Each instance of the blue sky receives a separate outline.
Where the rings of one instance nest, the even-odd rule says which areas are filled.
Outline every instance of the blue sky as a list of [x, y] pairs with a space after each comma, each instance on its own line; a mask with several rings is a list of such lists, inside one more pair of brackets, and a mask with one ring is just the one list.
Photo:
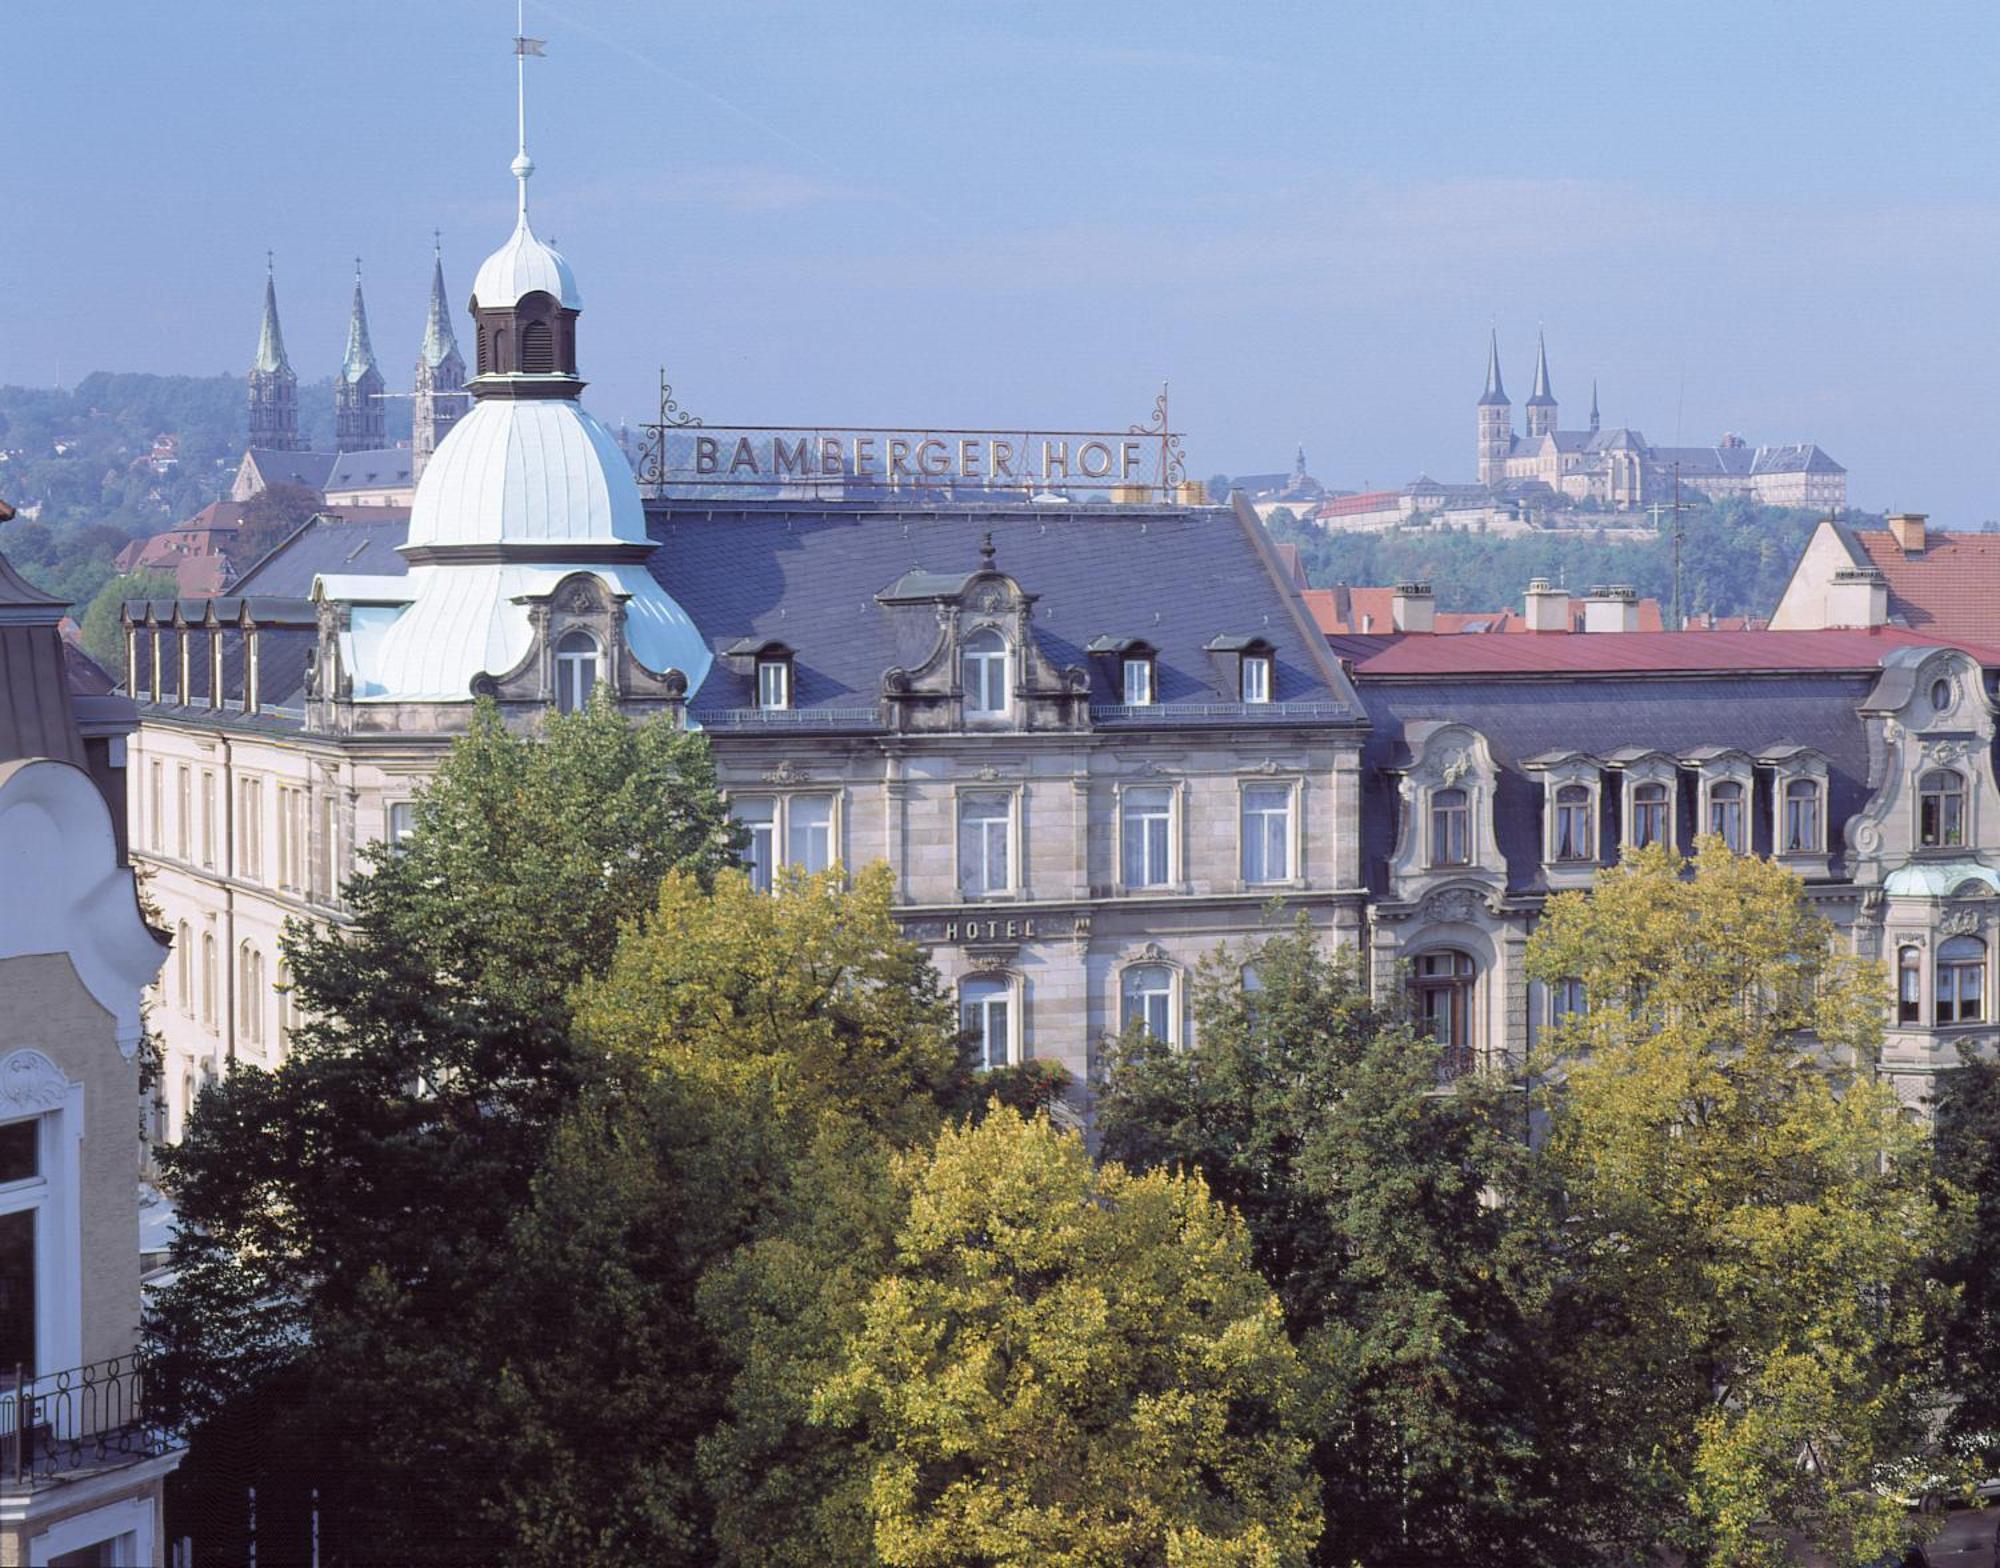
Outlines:
[[[2000, 11], [1970, 4], [1543, 4], [968, 0], [868, 4], [530, 0], [528, 31], [550, 41], [530, 70], [535, 213], [576, 265], [586, 298], [580, 350], [600, 415], [645, 418], [661, 362], [687, 404], [713, 421], [1101, 425], [1141, 420], [1165, 377], [1197, 473], [1281, 468], [1301, 440], [1321, 478], [1343, 486], [1471, 477], [1473, 408], [1493, 323], [1516, 404], [1527, 394], [1536, 324], [1545, 323], [1564, 424], [1580, 423], [1597, 376], [1606, 419], [1669, 441], [1817, 439], [1849, 467], [1858, 504], [1926, 509], [1949, 526], [2000, 518], [2000, 346], [1992, 288], [2000, 253], [2000, 161], [1993, 156]], [[453, 296], [510, 227], [513, 101], [508, 0], [15, 1], [0, 20], [6, 79], [0, 134], [0, 381], [44, 384], [94, 368], [213, 372], [248, 363], [265, 248], [276, 250], [288, 348], [303, 377], [338, 361], [353, 256], [365, 257], [374, 341], [394, 384], [405, 384], [420, 333], [431, 229], [442, 228]]]

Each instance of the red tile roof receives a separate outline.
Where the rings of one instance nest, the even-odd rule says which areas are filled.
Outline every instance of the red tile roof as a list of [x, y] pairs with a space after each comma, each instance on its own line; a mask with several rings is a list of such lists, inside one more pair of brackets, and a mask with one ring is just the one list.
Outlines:
[[1319, 504], [1310, 515], [1316, 518], [1329, 518], [1364, 514], [1392, 509], [1400, 505], [1401, 491], [1381, 491], [1360, 493], [1329, 499]]
[[2000, 643], [2000, 535], [1929, 532], [1922, 553], [1906, 556], [1892, 534], [1883, 530], [1856, 530], [1852, 536], [1866, 552], [1870, 563], [1882, 571], [1889, 587], [1891, 618], [1913, 628], [1949, 638], [1980, 638]]
[[[1328, 635], [1385, 634], [1393, 631], [1393, 587], [1347, 587], [1306, 590], [1303, 597], [1320, 630]], [[1434, 622], [1436, 634], [1529, 633], [1522, 611], [1509, 608], [1495, 611], [1463, 612], [1437, 611]], [[1637, 601], [1639, 632], [1661, 632], [1665, 628], [1659, 601], [1646, 597]], [[1569, 607], [1571, 631], [1582, 632], [1585, 608], [1581, 597], [1572, 597]]]
[[2000, 667], [2000, 650], [1892, 626], [1887, 628], [1736, 632], [1727, 635], [1659, 632], [1543, 634], [1514, 637], [1333, 637], [1329, 642], [1363, 676], [1430, 676], [1781, 671], [1871, 669], [1894, 647], [1947, 644], [1963, 648], [1988, 666]]

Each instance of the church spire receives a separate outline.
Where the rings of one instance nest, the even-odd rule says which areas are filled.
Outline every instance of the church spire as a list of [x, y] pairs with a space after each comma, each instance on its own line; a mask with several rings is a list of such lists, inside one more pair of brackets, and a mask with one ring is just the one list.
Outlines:
[[457, 356], [459, 351], [450, 317], [441, 264], [441, 241], [434, 235], [434, 262], [426, 326], [420, 354], [423, 363], [436, 369], [448, 356]]
[[441, 440], [467, 411], [469, 400], [464, 390], [465, 364], [455, 338], [442, 275], [441, 244], [434, 233], [434, 260], [428, 316], [414, 376], [412, 410], [412, 478], [419, 479]]
[[1489, 352], [1489, 363], [1484, 394], [1479, 401], [1480, 406], [1510, 405], [1503, 385], [1497, 347], [1497, 328], [1492, 331]]
[[382, 400], [386, 386], [370, 344], [359, 264], [357, 257], [355, 282], [345, 356], [335, 390], [335, 437], [337, 450], [348, 452], [383, 449], [387, 446], [386, 415]]
[[342, 379], [349, 382], [357, 381], [368, 372], [377, 368], [370, 340], [363, 294], [360, 259], [356, 258], [355, 280], [345, 356], [342, 367]]
[[1589, 423], [1589, 430], [1596, 433], [1600, 428], [1600, 421], [1597, 380], [1593, 376]]
[[1558, 423], [1558, 405], [1550, 386], [1545, 336], [1538, 328], [1538, 355], [1533, 390], [1526, 406], [1526, 432], [1529, 439], [1534, 440], [1553, 433]]
[[296, 451], [300, 445], [297, 429], [296, 378], [285, 351], [275, 298], [274, 261], [267, 251], [267, 274], [257, 352], [248, 376], [248, 446], [254, 450]]

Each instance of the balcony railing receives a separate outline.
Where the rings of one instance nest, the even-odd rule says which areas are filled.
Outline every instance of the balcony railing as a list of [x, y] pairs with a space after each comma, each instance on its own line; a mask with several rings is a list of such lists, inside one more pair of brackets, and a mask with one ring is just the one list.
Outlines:
[[112, 1359], [34, 1378], [17, 1368], [0, 1383], [0, 1485], [34, 1488], [56, 1485], [92, 1471], [117, 1467], [168, 1452], [173, 1446], [167, 1434], [147, 1425], [143, 1373], [136, 1357]]

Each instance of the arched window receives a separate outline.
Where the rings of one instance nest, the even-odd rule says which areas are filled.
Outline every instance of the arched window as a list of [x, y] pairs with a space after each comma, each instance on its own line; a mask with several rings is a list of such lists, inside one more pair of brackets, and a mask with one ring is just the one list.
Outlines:
[[1558, 861], [1590, 861], [1594, 854], [1591, 790], [1582, 785], [1568, 783], [1555, 791], [1554, 859]]
[[1820, 784], [1813, 779], [1793, 779], [1785, 787], [1784, 810], [1783, 853], [1814, 853], [1823, 846]]
[[201, 1022], [212, 1030], [216, 1027], [217, 975], [217, 957], [215, 937], [210, 933], [204, 933], [201, 940], [201, 985], [200, 1012]]
[[513, 368], [509, 362], [508, 333], [504, 326], [496, 325], [492, 332], [493, 359], [491, 368], [494, 373], [506, 373]]
[[1973, 936], [1958, 936], [1943, 942], [1937, 950], [1935, 986], [1936, 1008], [1934, 1022], [1939, 1025], [1977, 1021], [1984, 1016], [1986, 949], [1984, 942]]
[[573, 629], [559, 640], [555, 654], [556, 697], [559, 710], [566, 713], [579, 711], [587, 706], [591, 693], [600, 676], [598, 643], [589, 633]]
[[238, 957], [238, 1034], [243, 1043], [258, 1045], [263, 1042], [265, 1005], [264, 962], [262, 954], [246, 941], [240, 945]]
[[975, 632], [963, 641], [961, 656], [965, 710], [969, 716], [990, 718], [1006, 714], [1009, 702], [1009, 655], [1006, 641], [997, 631], [987, 628]]
[[1121, 989], [1121, 1022], [1127, 1029], [1137, 1023], [1157, 1040], [1169, 1044], [1178, 1044], [1173, 994], [1173, 973], [1167, 966], [1160, 964], [1142, 964], [1127, 968], [1124, 972]]
[[1440, 950], [1420, 954], [1413, 963], [1412, 982], [1418, 1024], [1443, 1048], [1439, 1068], [1440, 1078], [1447, 1081], [1472, 1070], [1470, 1010], [1474, 963], [1468, 954], [1454, 950]]
[[1455, 788], [1433, 790], [1430, 800], [1431, 834], [1431, 864], [1435, 866], [1459, 866], [1469, 863], [1469, 802], [1466, 790]]
[[1630, 841], [1631, 847], [1642, 848], [1668, 841], [1669, 827], [1670, 793], [1666, 783], [1655, 781], [1638, 784], [1632, 791], [1632, 819]]
[[1714, 783], [1709, 792], [1708, 832], [1722, 839], [1732, 852], [1740, 854], [1745, 850], [1744, 826], [1745, 816], [1744, 786], [1734, 779]]
[[1964, 844], [1965, 814], [1965, 788], [1963, 776], [1949, 768], [1926, 772], [1919, 781], [1919, 842], [1922, 847], [1954, 847]]
[[1007, 1066], [1013, 1058], [1011, 982], [1000, 976], [974, 976], [963, 981], [960, 988], [961, 1028], [973, 1045], [979, 1070], [988, 1070]]
[[520, 370], [527, 374], [551, 374], [554, 370], [553, 336], [550, 324], [545, 321], [528, 321], [522, 325], [520, 341]]
[[1921, 1023], [1921, 1002], [1922, 986], [1920, 950], [1914, 946], [1903, 946], [1898, 950], [1897, 969], [1897, 1020], [1904, 1025]]
[[182, 1016], [194, 1017], [193, 940], [188, 922], [182, 921], [177, 926], [175, 938], [176, 962], [176, 1001]]

